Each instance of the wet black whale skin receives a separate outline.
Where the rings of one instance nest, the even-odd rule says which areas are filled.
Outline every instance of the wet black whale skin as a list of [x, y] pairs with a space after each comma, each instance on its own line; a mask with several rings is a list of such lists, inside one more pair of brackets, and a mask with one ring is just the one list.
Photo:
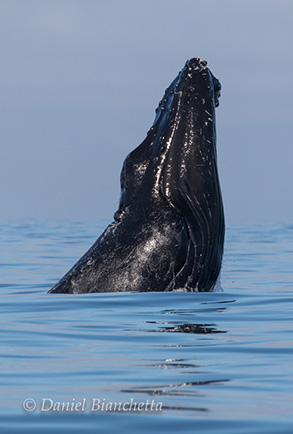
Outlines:
[[79, 293], [129, 291], [170, 291], [182, 289], [186, 291], [209, 291], [214, 287], [220, 271], [222, 260], [225, 227], [223, 206], [217, 167], [215, 112], [221, 87], [219, 82], [207, 67], [206, 62], [196, 58], [188, 61], [166, 91], [156, 110], [155, 120], [144, 141], [125, 158], [121, 174], [121, 194], [119, 208], [114, 216], [114, 222], [107, 227], [103, 233], [89, 250], [49, 292], [54, 293]]

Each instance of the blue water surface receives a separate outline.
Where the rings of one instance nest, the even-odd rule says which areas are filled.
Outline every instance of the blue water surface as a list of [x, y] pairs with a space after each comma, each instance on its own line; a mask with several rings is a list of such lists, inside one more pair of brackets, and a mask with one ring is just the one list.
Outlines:
[[46, 294], [53, 285], [93, 243], [105, 225], [75, 222], [27, 222], [0, 224], [1, 303], [0, 386], [0, 428], [2, 433], [130, 433], [252, 433], [293, 433], [293, 270], [293, 225], [233, 226], [227, 228], [224, 262], [221, 277], [223, 291], [210, 293], [116, 293], [77, 295]]

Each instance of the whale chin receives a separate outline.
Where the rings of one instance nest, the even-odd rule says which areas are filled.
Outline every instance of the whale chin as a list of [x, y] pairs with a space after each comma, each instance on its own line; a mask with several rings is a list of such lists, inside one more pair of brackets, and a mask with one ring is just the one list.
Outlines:
[[129, 291], [208, 291], [216, 289], [222, 261], [225, 229], [224, 214], [217, 164], [215, 108], [219, 105], [221, 86], [219, 80], [211, 73], [205, 61], [195, 58], [188, 61], [167, 89], [156, 110], [155, 120], [144, 141], [127, 156], [123, 164], [120, 181], [121, 191], [119, 206], [114, 216], [114, 220], [85, 254], [49, 292], [54, 293], [79, 293]]

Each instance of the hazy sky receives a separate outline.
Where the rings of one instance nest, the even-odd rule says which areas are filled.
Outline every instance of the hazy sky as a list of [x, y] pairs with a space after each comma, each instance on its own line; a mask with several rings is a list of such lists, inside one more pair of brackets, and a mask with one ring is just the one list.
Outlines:
[[119, 177], [124, 157], [141, 142], [153, 121], [155, 108], [164, 91], [188, 58], [199, 57], [206, 59], [211, 70], [220, 80], [223, 88], [217, 115], [219, 169], [227, 222], [293, 222], [293, 142], [293, 2], [282, 0], [208, 0], [0, 0], [0, 40], [1, 52], [0, 75], [1, 147], [0, 170], [0, 219], [21, 220], [25, 218], [69, 218], [75, 220], [111, 220], [119, 200]]

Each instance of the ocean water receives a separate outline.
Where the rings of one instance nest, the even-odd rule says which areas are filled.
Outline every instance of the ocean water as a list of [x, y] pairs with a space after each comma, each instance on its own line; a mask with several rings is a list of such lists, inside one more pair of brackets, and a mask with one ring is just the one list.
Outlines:
[[27, 222], [0, 224], [1, 341], [0, 346], [0, 433], [157, 433], [221, 433], [226, 434], [293, 433], [293, 225], [241, 226], [228, 226], [221, 280], [223, 291], [207, 293], [127, 293], [76, 295], [46, 294], [53, 285], [93, 243], [106, 225], [76, 222]]

